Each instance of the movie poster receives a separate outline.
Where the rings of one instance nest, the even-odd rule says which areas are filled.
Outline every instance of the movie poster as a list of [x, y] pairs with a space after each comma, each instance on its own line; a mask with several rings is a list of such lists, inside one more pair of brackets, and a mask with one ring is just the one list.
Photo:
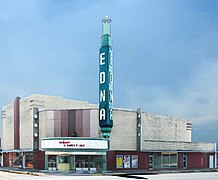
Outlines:
[[124, 167], [125, 168], [130, 168], [130, 155], [124, 155], [123, 161]]
[[138, 168], [138, 155], [132, 155], [132, 168]]
[[123, 168], [123, 156], [121, 155], [117, 155], [116, 158], [116, 168]]

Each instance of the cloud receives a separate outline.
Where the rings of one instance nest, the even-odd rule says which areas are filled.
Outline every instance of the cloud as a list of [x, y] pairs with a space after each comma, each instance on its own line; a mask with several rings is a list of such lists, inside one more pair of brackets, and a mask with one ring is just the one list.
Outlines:
[[218, 57], [216, 57], [214, 61], [210, 61], [210, 60], [203, 62], [200, 67], [199, 70], [193, 79], [193, 81], [191, 85], [186, 89], [186, 93], [190, 92], [189, 96], [191, 100], [190, 104], [197, 105], [194, 107], [196, 107], [194, 112], [198, 112], [202, 115], [201, 116], [195, 117], [196, 123], [198, 122], [198, 123], [202, 121], [218, 120], [218, 113], [216, 110], [218, 106], [218, 96], [216, 92], [218, 91], [218, 85], [216, 82], [216, 80], [218, 76], [218, 70], [217, 72], [218, 66]]
[[195, 72], [190, 79], [187, 79], [185, 86], [181, 87], [180, 91], [173, 93], [169, 90], [163, 86], [146, 86], [140, 87], [140, 84], [137, 89], [137, 87], [132, 87], [124, 92], [126, 97], [128, 97], [127, 101], [135, 108], [138, 106], [142, 106], [144, 111], [149, 111], [154, 113], [158, 113], [191, 119], [193, 123], [198, 124], [203, 124], [206, 122], [214, 121], [218, 121], [218, 114], [217, 110], [218, 104], [218, 86], [217, 82], [218, 72], [218, 58], [215, 57], [213, 61], [211, 60], [206, 60], [200, 64]]
[[0, 97], [0, 106], [12, 102], [15, 96], [24, 97], [34, 93], [57, 95], [72, 99], [78, 99], [98, 103], [98, 50], [100, 46], [101, 28], [101, 19], [107, 14], [112, 20], [112, 34], [114, 57], [114, 107], [136, 108], [142, 106], [143, 110], [159, 114], [165, 114], [190, 119], [195, 123], [200, 125], [208, 121], [217, 121], [217, 82], [216, 84], [218, 53], [217, 41], [218, 37], [217, 8], [212, 1], [205, 3], [197, 1], [179, 1], [157, 0], [151, 1], [137, 0], [133, 1], [121, 0], [104, 1], [100, 0], [90, 1], [44, 0], [16, 1], [9, 0], [0, 2], [0, 19], [1, 27], [0, 32], [1, 36], [0, 41], [0, 64], [1, 68], [0, 75], [1, 90]]
[[212, 121], [205, 121], [204, 123], [200, 124], [193, 124], [193, 139], [194, 141], [209, 142], [216, 143], [218, 142], [217, 129], [218, 125], [218, 121], [216, 120]]

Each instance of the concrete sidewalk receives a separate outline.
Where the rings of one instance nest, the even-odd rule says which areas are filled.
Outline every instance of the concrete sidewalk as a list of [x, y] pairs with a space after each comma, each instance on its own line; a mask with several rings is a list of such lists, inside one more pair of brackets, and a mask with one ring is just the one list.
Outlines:
[[90, 176], [94, 174], [97, 175], [103, 175], [98, 173], [95, 173], [97, 172], [87, 171], [70, 171], [66, 172], [54, 171], [44, 170], [28, 169], [19, 168], [11, 167], [0, 167], [0, 171], [9, 172], [11, 173], [26, 174], [37, 176], [49, 175], [53, 175], [68, 176]]
[[105, 175], [112, 176], [117, 176], [136, 175], [151, 175], [160, 174], [179, 173], [189, 173], [208, 172], [218, 172], [218, 169], [201, 169], [183, 170], [170, 170], [146, 171], [142, 170], [138, 171], [115, 171], [117, 172], [111, 171], [107, 171], [102, 173], [98, 173], [93, 171], [70, 171], [66, 172], [54, 171], [45, 170], [27, 169], [11, 167], [0, 167], [0, 171], [9, 172], [11, 173], [26, 174], [37, 176], [49, 175], [64, 176], [101, 176]]
[[23, 174], [35, 175], [36, 176], [44, 175], [44, 173], [39, 170], [25, 169], [21, 168], [9, 167], [0, 167], [0, 171], [8, 172], [12, 173]]

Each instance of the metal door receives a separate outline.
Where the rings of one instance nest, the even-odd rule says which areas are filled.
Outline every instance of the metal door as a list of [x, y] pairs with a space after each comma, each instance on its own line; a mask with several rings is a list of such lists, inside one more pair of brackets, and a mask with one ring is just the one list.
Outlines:
[[183, 155], [183, 169], [187, 169], [187, 155]]
[[152, 170], [153, 169], [154, 159], [153, 155], [149, 155], [149, 170]]
[[209, 157], [209, 168], [214, 168], [214, 157], [215, 156], [211, 155]]

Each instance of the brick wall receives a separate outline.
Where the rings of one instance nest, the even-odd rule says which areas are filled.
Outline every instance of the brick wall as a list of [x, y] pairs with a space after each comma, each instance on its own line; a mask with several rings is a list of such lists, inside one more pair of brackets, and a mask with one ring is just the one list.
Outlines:
[[110, 149], [113, 150], [132, 150], [132, 151], [136, 150], [136, 112], [122, 111], [115, 110], [113, 111], [114, 115], [114, 119], [113, 126], [111, 133], [110, 140]]
[[208, 168], [209, 166], [208, 167], [209, 163], [209, 154], [207, 153], [190, 153], [186, 154], [188, 155], [188, 167], [187, 167], [188, 169], [197, 168]]
[[[148, 153], [143, 152], [131, 151], [108, 151], [107, 154], [107, 170], [117, 171], [134, 170], [148, 170], [149, 166], [149, 162], [148, 157], [149, 157]], [[116, 156], [119, 155], [123, 155], [121, 156], [130, 155], [130, 168], [124, 168], [124, 165], [123, 168], [117, 168], [116, 165]], [[132, 155], [138, 155], [138, 168], [132, 168]]]
[[43, 170], [44, 168], [45, 170], [45, 152], [41, 151], [36, 151], [38, 152], [34, 152], [33, 155], [34, 167], [32, 168], [37, 169]]
[[3, 165], [6, 167], [9, 167], [9, 153], [3, 153], [3, 163], [4, 161]]

